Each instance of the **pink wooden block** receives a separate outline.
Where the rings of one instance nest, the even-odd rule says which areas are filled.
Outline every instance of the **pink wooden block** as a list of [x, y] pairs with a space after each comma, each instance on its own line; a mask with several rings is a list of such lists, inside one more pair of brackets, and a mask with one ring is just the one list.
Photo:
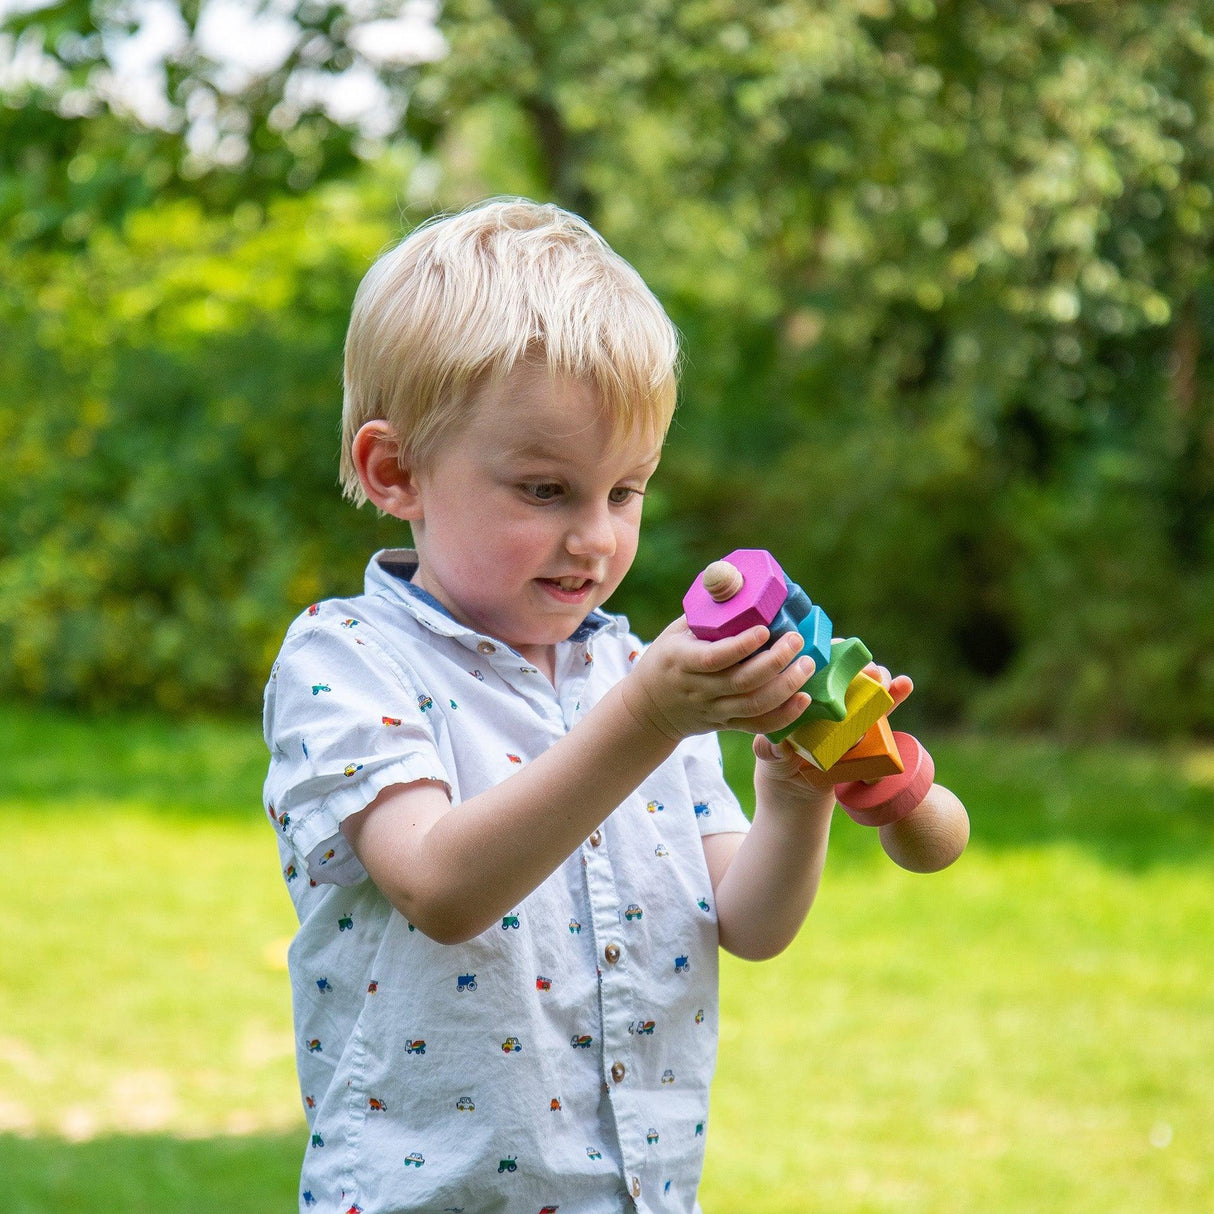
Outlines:
[[887, 776], [872, 784], [856, 781], [838, 785], [835, 790], [836, 799], [853, 820], [861, 825], [877, 827], [889, 824], [911, 813], [925, 797], [934, 780], [934, 763], [930, 755], [912, 735], [896, 731], [893, 735], [904, 769], [902, 773]]
[[787, 589], [784, 572], [769, 551], [760, 549], [738, 549], [724, 559], [742, 572], [743, 588], [726, 602], [716, 603], [703, 586], [702, 574], [698, 575], [682, 601], [690, 630], [699, 638], [713, 641], [736, 635], [758, 624], [766, 626], [772, 623], [786, 597]]

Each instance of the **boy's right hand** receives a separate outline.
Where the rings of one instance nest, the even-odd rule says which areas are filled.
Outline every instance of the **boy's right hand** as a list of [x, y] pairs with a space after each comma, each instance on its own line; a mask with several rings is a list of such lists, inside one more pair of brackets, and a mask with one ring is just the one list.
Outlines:
[[620, 686], [628, 710], [639, 722], [677, 743], [686, 737], [724, 728], [757, 734], [777, 731], [794, 722], [807, 708], [811, 698], [799, 690], [814, 672], [813, 659], [795, 657], [805, 643], [797, 631], [786, 633], [770, 649], [758, 652], [770, 635], [767, 627], [755, 626], [735, 636], [716, 641], [699, 640], [692, 633], [681, 615], [655, 639]]

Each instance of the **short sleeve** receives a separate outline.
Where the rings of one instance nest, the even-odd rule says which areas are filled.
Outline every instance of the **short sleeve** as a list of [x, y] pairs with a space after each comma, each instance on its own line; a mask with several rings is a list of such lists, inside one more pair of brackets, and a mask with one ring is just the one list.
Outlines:
[[366, 807], [386, 787], [426, 780], [441, 783], [450, 793], [450, 780], [441, 760], [424, 693], [416, 687], [408, 669], [378, 641], [373, 631], [355, 621], [329, 621], [289, 631], [265, 692], [264, 731], [271, 758], [263, 795], [267, 813], [311, 880], [351, 886], [367, 875], [339, 828], [343, 820]]
[[725, 779], [720, 745], [716, 733], [710, 733], [686, 738], [679, 748], [701, 835], [749, 831], [750, 824], [736, 796]]

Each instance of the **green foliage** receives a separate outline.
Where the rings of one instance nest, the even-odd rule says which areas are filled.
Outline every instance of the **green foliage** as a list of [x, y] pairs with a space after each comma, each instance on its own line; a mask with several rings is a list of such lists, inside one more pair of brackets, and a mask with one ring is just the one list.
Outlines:
[[[39, 487], [4, 486], [24, 522], [0, 521], [0, 634], [12, 641], [0, 688], [68, 700], [157, 699], [162, 703], [250, 701], [272, 639], [302, 595], [354, 585], [375, 525], [343, 515], [332, 490], [338, 352], [350, 295], [368, 258], [399, 231], [398, 198], [415, 208], [404, 222], [499, 191], [552, 198], [586, 214], [653, 285], [686, 336], [685, 390], [636, 568], [618, 603], [647, 634], [668, 620], [695, 569], [736, 545], [768, 545], [846, 631], [916, 677], [923, 711], [1075, 731], [1168, 733], [1214, 730], [1209, 604], [1214, 598], [1214, 278], [1213, 2], [1099, 5], [926, 0], [787, 0], [758, 6], [737, 0], [606, 0], [589, 7], [558, 0], [447, 0], [440, 20], [449, 55], [418, 67], [378, 70], [402, 118], [394, 138], [378, 144], [317, 108], [284, 125], [293, 78], [311, 54], [331, 74], [358, 56], [343, 7], [294, 6], [300, 37], [281, 68], [234, 88], [190, 40], [170, 65], [164, 129], [142, 126], [105, 101], [96, 81], [125, 10], [106, 0], [61, 2], [19, 21], [61, 64], [61, 82], [23, 90], [0, 116], [0, 229], [10, 234], [2, 309], [12, 355], [0, 378], [16, 415], [0, 424], [0, 452]], [[212, 98], [231, 156], [200, 161], [189, 119], [191, 95]]]

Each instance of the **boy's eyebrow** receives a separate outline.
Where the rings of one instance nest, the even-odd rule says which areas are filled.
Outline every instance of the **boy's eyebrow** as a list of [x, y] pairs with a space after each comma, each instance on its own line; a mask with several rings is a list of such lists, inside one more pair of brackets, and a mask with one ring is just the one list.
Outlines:
[[[545, 459], [560, 460], [566, 457], [567, 452], [549, 441], [533, 438], [521, 439], [519, 441], [506, 443], [502, 448], [502, 453], [506, 458], [523, 460], [532, 459]], [[636, 468], [655, 468], [661, 462], [662, 444], [660, 443], [637, 462]]]

